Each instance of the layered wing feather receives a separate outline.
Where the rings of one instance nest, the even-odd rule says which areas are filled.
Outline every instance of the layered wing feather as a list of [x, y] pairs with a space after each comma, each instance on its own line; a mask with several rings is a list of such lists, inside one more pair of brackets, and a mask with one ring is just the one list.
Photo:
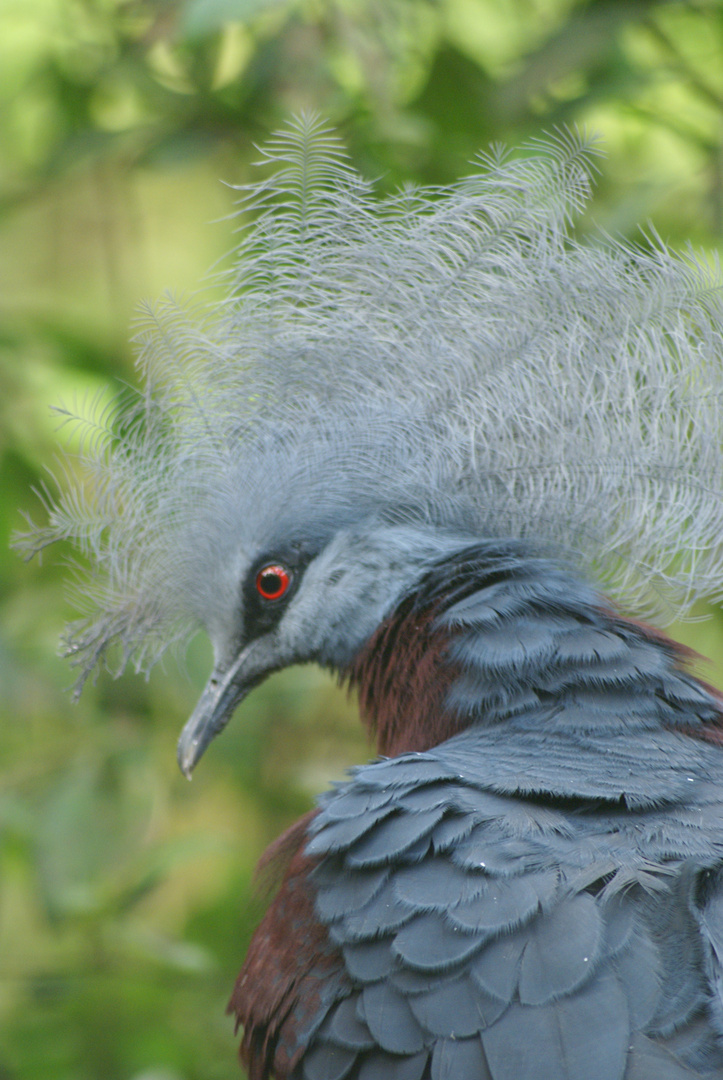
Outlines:
[[618, 802], [569, 805], [538, 792], [536, 797], [495, 793], [485, 783], [504, 762], [484, 732], [469, 732], [428, 753], [406, 755], [359, 769], [353, 780], [328, 796], [312, 827], [306, 854], [321, 861], [313, 874], [317, 915], [341, 952], [352, 988], [327, 1010], [301, 1071], [304, 1080], [422, 1078], [464, 1080], [675, 1080], [723, 1075], [723, 1055], [715, 1046], [723, 1031], [708, 1003], [717, 962], [719, 906], [723, 911], [723, 891], [715, 890], [702, 907], [689, 898], [704, 859], [711, 860], [711, 835], [723, 815], [720, 795], [711, 785], [686, 812], [698, 815], [698, 851], [692, 851], [682, 818], [661, 807], [622, 811]]

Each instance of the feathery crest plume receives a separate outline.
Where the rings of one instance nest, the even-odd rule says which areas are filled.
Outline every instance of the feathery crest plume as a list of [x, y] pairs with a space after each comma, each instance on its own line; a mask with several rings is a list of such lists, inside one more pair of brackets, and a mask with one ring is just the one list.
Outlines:
[[73, 542], [87, 567], [80, 589], [90, 614], [70, 629], [66, 645], [85, 677], [102, 657], [118, 672], [129, 659], [146, 671], [166, 647], [199, 625], [212, 626], [215, 600], [239, 549], [311, 529], [320, 536], [366, 517], [425, 521], [477, 535], [525, 537], [571, 555], [629, 609], [678, 614], [699, 596], [723, 597], [723, 306], [718, 269], [668, 251], [657, 238], [645, 249], [604, 238], [580, 244], [569, 229], [589, 198], [596, 146], [577, 134], [556, 134], [514, 155], [498, 149], [477, 159], [475, 173], [446, 188], [410, 188], [383, 199], [349, 166], [337, 138], [316, 117], [302, 116], [275, 135], [261, 153], [270, 176], [240, 190], [244, 225], [226, 302], [204, 311], [185, 311], [167, 301], [146, 312], [138, 337], [143, 391], [107, 414], [75, 418], [90, 436], [78, 460], [71, 461], [47, 523], [17, 540], [29, 554], [59, 539]]

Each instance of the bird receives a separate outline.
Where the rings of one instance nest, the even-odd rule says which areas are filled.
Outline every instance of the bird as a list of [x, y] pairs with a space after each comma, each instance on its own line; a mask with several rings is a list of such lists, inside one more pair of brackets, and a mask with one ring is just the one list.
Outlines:
[[495, 146], [476, 157], [467, 176], [445, 187], [407, 185], [385, 194], [353, 168], [336, 133], [316, 114], [290, 119], [260, 150], [261, 178], [238, 187], [240, 241], [218, 278], [225, 299], [164, 300], [145, 308], [137, 332], [140, 387], [112, 406], [91, 402], [85, 415], [62, 410], [84, 438], [46, 502], [49, 517], [17, 539], [28, 554], [62, 539], [78, 550], [77, 591], [85, 614], [66, 631], [65, 648], [83, 680], [99, 666], [147, 672], [166, 650], [202, 628], [214, 647], [214, 668], [178, 743], [178, 760], [187, 777], [241, 702], [264, 678], [294, 663], [313, 663], [336, 674], [355, 694], [378, 755], [336, 783], [263, 857], [281, 882], [252, 939], [229, 1005], [242, 1031], [241, 1058], [251, 1080], [678, 1080], [723, 1077], [723, 696], [694, 673], [694, 657], [662, 629], [701, 598], [723, 598], [723, 306], [719, 268], [691, 250], [676, 254], [650, 229], [636, 244], [578, 226], [599, 169], [599, 143], [582, 131], [555, 131], [512, 151]]

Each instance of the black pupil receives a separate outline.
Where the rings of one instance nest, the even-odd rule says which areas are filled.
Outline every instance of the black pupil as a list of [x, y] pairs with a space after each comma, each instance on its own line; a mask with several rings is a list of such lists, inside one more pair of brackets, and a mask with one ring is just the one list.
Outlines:
[[282, 578], [277, 574], [273, 572], [265, 572], [262, 576], [262, 586], [264, 591], [269, 594], [275, 594], [281, 590], [283, 585]]

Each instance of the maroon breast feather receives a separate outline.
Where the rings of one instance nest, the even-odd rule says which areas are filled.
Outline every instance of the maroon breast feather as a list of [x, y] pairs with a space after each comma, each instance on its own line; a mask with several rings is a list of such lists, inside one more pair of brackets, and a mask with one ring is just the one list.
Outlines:
[[[259, 865], [259, 870], [285, 868], [279, 890], [254, 935], [228, 1007], [244, 1030], [240, 1053], [250, 1080], [264, 1080], [272, 1074], [278, 1080], [288, 1080], [304, 1051], [303, 1033], [309, 1029], [321, 1008], [319, 975], [323, 972], [343, 979], [343, 959], [314, 914], [314, 886], [309, 876], [316, 863], [303, 852], [308, 826], [316, 811], [309, 812], [268, 848]], [[358, 689], [361, 713], [382, 754], [392, 756], [409, 751], [422, 751], [443, 741], [467, 725], [445, 708], [446, 695], [455, 673], [444, 660], [450, 636], [433, 626], [434, 612], [396, 611], [381, 625], [344, 676], [352, 689]]]
[[345, 674], [350, 690], [357, 689], [361, 716], [375, 740], [378, 753], [391, 757], [407, 752], [422, 752], [445, 741], [469, 725], [471, 718], [460, 716], [447, 707], [446, 701], [449, 690], [458, 672], [446, 657], [450, 641], [449, 631], [435, 625], [436, 610], [404, 610], [403, 606], [385, 620], [368, 642]]
[[314, 809], [293, 825], [267, 849], [259, 864], [259, 870], [286, 868], [278, 892], [253, 936], [245, 962], [237, 980], [228, 1008], [236, 1018], [236, 1028], [243, 1024], [244, 1032], [239, 1054], [251, 1080], [266, 1080], [271, 1074], [278, 1080], [288, 1080], [306, 1047], [304, 1033], [312, 1025], [322, 1006], [320, 991], [326, 978], [342, 976], [343, 964], [340, 952], [330, 943], [326, 929], [317, 919], [314, 910], [314, 888], [309, 876], [317, 862], [303, 853], [308, 826], [315, 813]]

